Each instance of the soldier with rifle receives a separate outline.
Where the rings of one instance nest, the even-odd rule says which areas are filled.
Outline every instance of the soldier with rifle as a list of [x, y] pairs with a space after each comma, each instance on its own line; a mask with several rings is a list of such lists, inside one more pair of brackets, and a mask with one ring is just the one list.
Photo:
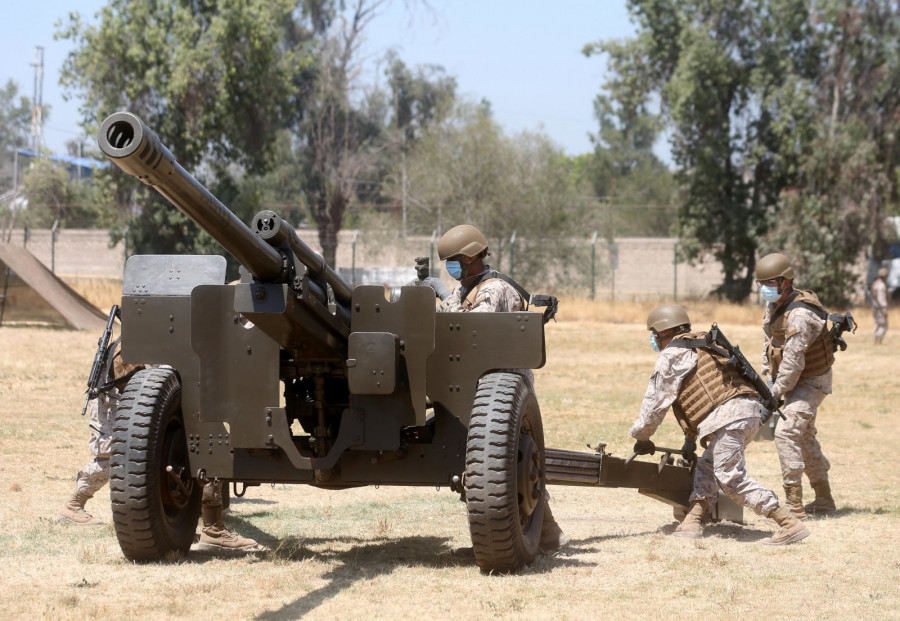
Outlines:
[[[747, 475], [744, 456], [745, 448], [753, 439], [763, 418], [769, 414], [762, 401], [773, 404], [764, 384], [747, 376], [747, 369], [752, 369], [737, 349], [731, 346], [714, 324], [709, 333], [691, 331], [691, 322], [684, 308], [674, 305], [663, 305], [651, 310], [647, 319], [651, 346], [659, 355], [642, 403], [640, 413], [630, 429], [630, 435], [635, 439], [634, 452], [638, 454], [653, 454], [656, 448], [651, 438], [671, 407], [685, 434], [684, 454], [697, 461], [689, 512], [671, 534], [681, 537], [696, 538], [702, 536], [702, 520], [717, 497], [720, 488], [733, 500], [776, 522], [779, 528], [771, 537], [761, 541], [766, 545], [779, 546], [803, 540], [810, 532], [787, 508], [780, 505], [776, 494]], [[698, 438], [705, 452], [698, 459], [695, 454]]]
[[[776, 428], [774, 440], [780, 461], [787, 506], [798, 519], [805, 519], [808, 513], [833, 513], [837, 509], [831, 493], [828, 474], [830, 463], [823, 453], [818, 440], [815, 421], [818, 408], [826, 396], [832, 392], [832, 369], [835, 349], [847, 347], [840, 334], [845, 329], [856, 329], [851, 315], [829, 315], [814, 292], [793, 289], [795, 272], [788, 257], [780, 253], [772, 253], [760, 259], [756, 266], [755, 275], [761, 296], [767, 303], [762, 326], [764, 333], [764, 354], [762, 374], [770, 377], [774, 396], [785, 403], [783, 410], [786, 420]], [[815, 501], [804, 506], [802, 500], [802, 477], [805, 471], [816, 494]], [[835, 324], [829, 333], [827, 324], [829, 317]]]
[[103, 520], [86, 512], [85, 503], [109, 481], [110, 451], [113, 424], [120, 394], [130, 377], [143, 366], [125, 364], [122, 360], [118, 339], [111, 342], [115, 320], [119, 315], [119, 308], [115, 304], [111, 309], [105, 329], [99, 340], [87, 385], [86, 400], [82, 412], [90, 411], [90, 436], [88, 445], [93, 457], [77, 473], [75, 491], [59, 511], [60, 518], [82, 525], [93, 525], [102, 524]]

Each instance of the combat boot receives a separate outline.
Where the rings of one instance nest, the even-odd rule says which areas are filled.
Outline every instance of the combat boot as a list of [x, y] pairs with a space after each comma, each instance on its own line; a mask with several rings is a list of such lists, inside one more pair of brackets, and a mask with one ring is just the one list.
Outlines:
[[702, 501], [693, 501], [689, 511], [681, 522], [671, 533], [672, 536], [695, 539], [702, 537], [702, 521], [706, 512], [706, 504]]
[[545, 503], [539, 548], [543, 552], [558, 550], [569, 542], [569, 538], [562, 530], [556, 521], [549, 506], [549, 503]]
[[783, 506], [771, 511], [766, 517], [774, 520], [780, 527], [773, 535], [772, 537], [761, 540], [760, 544], [771, 546], [778, 546], [785, 545], [799, 541], [809, 536], [810, 532], [798, 518], [785, 506]]
[[802, 501], [802, 484], [798, 483], [796, 484], [784, 485], [786, 500], [785, 505], [797, 519], [802, 520], [807, 518]]
[[806, 512], [813, 515], [822, 514], [828, 514], [836, 511], [836, 506], [831, 494], [830, 485], [828, 481], [823, 481], [811, 484], [815, 492], [815, 500], [804, 507]]
[[86, 503], [92, 496], [77, 489], [59, 512], [60, 517], [71, 521], [79, 525], [99, 525], [104, 523], [103, 520], [88, 513], [84, 508]]
[[225, 528], [222, 518], [223, 510], [222, 506], [210, 507], [203, 506], [202, 511], [203, 526], [198, 544], [199, 549], [208, 551], [241, 552], [251, 551], [257, 549], [257, 544], [255, 540], [239, 536]]

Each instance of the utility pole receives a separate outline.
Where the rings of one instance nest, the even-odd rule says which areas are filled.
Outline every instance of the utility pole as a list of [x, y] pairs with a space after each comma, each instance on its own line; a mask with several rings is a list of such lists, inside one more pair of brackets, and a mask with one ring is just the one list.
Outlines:
[[32, 122], [31, 127], [32, 149], [35, 153], [39, 153], [42, 141], [42, 90], [44, 67], [44, 48], [41, 46], [35, 46], [35, 59], [32, 65], [35, 69], [34, 82], [34, 93], [32, 103]]

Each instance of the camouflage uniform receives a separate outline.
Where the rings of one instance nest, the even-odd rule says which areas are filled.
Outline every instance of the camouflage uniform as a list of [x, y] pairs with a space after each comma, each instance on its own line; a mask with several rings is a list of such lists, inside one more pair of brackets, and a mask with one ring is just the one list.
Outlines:
[[[716, 501], [719, 487], [734, 501], [750, 508], [757, 514], [767, 516], [779, 506], [776, 494], [747, 475], [743, 451], [756, 434], [764, 408], [754, 399], [738, 395], [714, 409], [698, 425], [697, 434], [705, 448], [695, 471], [691, 502], [704, 501], [711, 507]], [[686, 378], [697, 368], [698, 356], [695, 351], [686, 348], [666, 347], [660, 353], [643, 400], [639, 416], [630, 429], [630, 435], [637, 440], [649, 440], [663, 420], [669, 409], [679, 396]]]
[[882, 278], [878, 278], [871, 284], [871, 299], [873, 312], [874, 328], [874, 338], [876, 344], [881, 343], [888, 329], [888, 308], [887, 287], [885, 282]]
[[[473, 289], [466, 289], [459, 284], [443, 302], [438, 310], [442, 312], [514, 312], [524, 310], [525, 306], [521, 296], [511, 285], [500, 279], [487, 279], [475, 287], [473, 295]], [[490, 266], [486, 266], [486, 270], [490, 270]], [[465, 303], [468, 298], [469, 304]]]
[[[784, 486], [801, 485], [804, 471], [812, 483], [827, 482], [830, 463], [824, 455], [817, 439], [815, 421], [818, 408], [826, 396], [832, 392], [832, 372], [830, 368], [820, 375], [804, 378], [800, 377], [805, 365], [805, 352], [822, 332], [826, 322], [811, 311], [801, 307], [788, 312], [786, 334], [790, 335], [785, 342], [780, 363], [772, 388], [774, 396], [785, 401], [782, 411], [786, 419], [778, 422], [775, 433], [775, 443], [781, 464]], [[770, 328], [772, 314], [777, 306], [771, 302], [767, 307], [763, 323], [767, 347], [773, 335]], [[769, 360], [764, 353], [762, 373], [771, 376]]]
[[98, 398], [92, 399], [89, 403], [90, 423], [90, 437], [88, 443], [89, 451], [94, 457], [89, 461], [78, 471], [76, 481], [76, 489], [91, 498], [109, 481], [111, 436], [118, 401], [119, 393], [117, 389], [113, 388], [111, 390], [101, 393]]

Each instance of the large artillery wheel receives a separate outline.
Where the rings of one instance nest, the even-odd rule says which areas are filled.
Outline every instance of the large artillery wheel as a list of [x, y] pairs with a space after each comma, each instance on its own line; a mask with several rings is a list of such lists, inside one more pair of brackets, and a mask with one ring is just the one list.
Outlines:
[[545, 485], [543, 428], [537, 400], [527, 380], [515, 373], [490, 373], [480, 381], [471, 415], [467, 442], [464, 484], [470, 530], [476, 562], [481, 570], [502, 572], [515, 571], [531, 563], [538, 552], [545, 504], [543, 497]]
[[119, 401], [112, 438], [110, 464], [110, 486], [114, 527], [124, 556], [133, 561], [149, 561], [162, 560], [172, 551], [187, 553], [191, 545], [200, 514], [201, 486], [190, 474], [186, 435], [181, 406], [181, 387], [179, 379], [172, 369], [156, 369], [140, 370], [129, 382]]

